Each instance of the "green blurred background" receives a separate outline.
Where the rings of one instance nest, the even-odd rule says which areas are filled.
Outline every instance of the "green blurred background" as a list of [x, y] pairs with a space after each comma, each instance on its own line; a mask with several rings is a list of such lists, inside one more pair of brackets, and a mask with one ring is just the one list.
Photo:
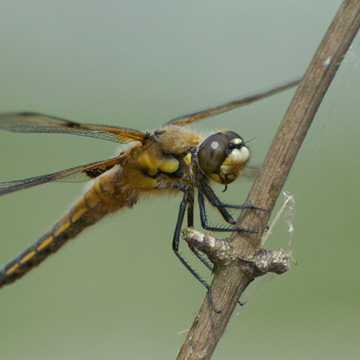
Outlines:
[[[0, 112], [27, 110], [38, 111], [82, 122], [97, 123], [152, 130], [171, 118], [221, 103], [290, 80], [303, 73], [339, 6], [340, 1], [167, 1], [55, 1], [1, 1], [0, 8]], [[187, 272], [172, 253], [171, 242], [180, 198], [165, 197], [142, 201], [132, 209], [111, 216], [82, 234], [17, 283], [0, 290], [0, 359], [174, 359], [185, 334], [205, 296], [205, 291]], [[251, 301], [234, 315], [213, 359], [358, 359], [360, 329], [359, 242], [359, 112], [360, 54], [358, 37], [345, 59], [321, 106], [284, 189], [295, 197], [294, 234], [291, 239], [282, 219], [265, 247], [290, 249], [299, 263], [290, 272], [271, 281], [257, 280], [248, 291]], [[116, 145], [106, 141], [62, 135], [28, 135], [0, 132], [0, 180], [7, 181], [48, 173], [106, 158], [118, 151]], [[0, 203], [0, 263], [5, 263], [35, 240], [57, 220], [83, 191], [84, 184], [56, 183], [2, 197]], [[252, 165], [260, 165], [293, 93], [289, 91], [250, 106], [199, 123], [194, 128], [207, 132], [220, 128], [230, 128], [251, 141]], [[221, 195], [225, 200], [243, 202], [252, 183], [241, 179]]]

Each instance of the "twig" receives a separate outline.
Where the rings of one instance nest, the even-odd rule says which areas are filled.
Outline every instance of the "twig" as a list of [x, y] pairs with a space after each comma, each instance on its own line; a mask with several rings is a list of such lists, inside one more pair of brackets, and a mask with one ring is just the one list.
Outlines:
[[[247, 199], [247, 204], [252, 204], [269, 210], [269, 212], [250, 210], [243, 210], [236, 226], [249, 229], [259, 229], [258, 234], [244, 233], [234, 233], [229, 240], [235, 254], [240, 258], [247, 259], [253, 256], [260, 244], [260, 240], [276, 201], [285, 182], [291, 167], [325, 93], [360, 26], [360, 0], [345, 0], [340, 8], [315, 54], [299, 86], [280, 126], [266, 157], [263, 165]], [[222, 310], [222, 314], [216, 314], [212, 309], [206, 297], [180, 350], [177, 359], [210, 359], [223, 333], [240, 296], [252, 279], [244, 271], [240, 271], [235, 260], [227, 264], [217, 264], [212, 285], [212, 295], [217, 308]]]
[[217, 239], [209, 234], [204, 234], [192, 229], [187, 229], [183, 231], [183, 237], [191, 247], [195, 247], [202, 252], [207, 255], [212, 262], [217, 264], [221, 263], [225, 264], [233, 260], [237, 260], [239, 268], [247, 274], [251, 278], [255, 278], [270, 273], [282, 274], [286, 272], [290, 269], [291, 254], [287, 253], [282, 248], [274, 251], [267, 251], [263, 249], [258, 250], [251, 259], [246, 259], [238, 258], [234, 252], [232, 247], [227, 240]]

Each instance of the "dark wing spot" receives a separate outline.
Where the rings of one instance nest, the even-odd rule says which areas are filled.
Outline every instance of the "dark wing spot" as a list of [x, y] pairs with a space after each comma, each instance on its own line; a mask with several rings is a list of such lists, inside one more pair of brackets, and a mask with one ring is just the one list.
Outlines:
[[105, 172], [111, 169], [114, 165], [110, 165], [108, 166], [103, 166], [87, 170], [84, 171], [87, 176], [92, 179], [93, 179], [99, 176]]
[[66, 122], [65, 127], [74, 128], [78, 128], [82, 126], [81, 124], [71, 121], [67, 120], [67, 124]]

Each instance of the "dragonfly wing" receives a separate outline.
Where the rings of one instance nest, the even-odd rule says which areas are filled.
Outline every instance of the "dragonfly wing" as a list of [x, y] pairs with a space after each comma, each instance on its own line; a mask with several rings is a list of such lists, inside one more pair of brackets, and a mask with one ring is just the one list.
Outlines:
[[258, 174], [259, 173], [259, 169], [258, 167], [246, 166], [245, 166], [243, 170], [241, 172], [241, 177], [245, 177], [251, 179], [255, 178]]
[[299, 84], [300, 79], [278, 86], [266, 91], [248, 96], [237, 100], [232, 101], [222, 105], [179, 117], [173, 119], [165, 123], [164, 126], [173, 125], [182, 127], [198, 121], [202, 119], [220, 114], [234, 109], [243, 106], [247, 105], [259, 100], [273, 95], [283, 91], [291, 88]]
[[13, 132], [26, 133], [62, 133], [97, 138], [124, 144], [134, 141], [141, 141], [149, 137], [149, 133], [144, 133], [140, 131], [132, 129], [113, 126], [82, 124], [59, 118], [38, 113], [26, 112], [21, 113], [14, 113], [0, 114], [0, 129]]
[[118, 157], [91, 163], [50, 174], [30, 178], [22, 180], [7, 182], [0, 182], [0, 195], [3, 195], [32, 187], [49, 182], [82, 182], [94, 179], [112, 168], [117, 164], [119, 164], [119, 160], [122, 155], [118, 156]]

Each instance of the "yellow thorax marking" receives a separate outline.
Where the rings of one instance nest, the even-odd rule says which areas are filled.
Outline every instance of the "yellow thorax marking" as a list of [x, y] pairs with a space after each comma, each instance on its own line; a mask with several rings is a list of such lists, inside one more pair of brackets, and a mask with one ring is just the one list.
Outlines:
[[172, 157], [170, 157], [163, 160], [159, 167], [160, 170], [166, 173], [173, 173], [177, 171], [179, 167], [179, 161], [176, 159]]
[[151, 176], [156, 176], [159, 170], [166, 173], [173, 173], [177, 171], [179, 167], [179, 161], [175, 158], [171, 156], [165, 157], [167, 156], [159, 156], [155, 154], [152, 154], [148, 152], [143, 152], [137, 159], [138, 164], [141, 168], [146, 169], [147, 173]]
[[189, 153], [183, 158], [185, 165], [189, 166], [191, 163], [192, 159], [192, 155], [193, 154]]

